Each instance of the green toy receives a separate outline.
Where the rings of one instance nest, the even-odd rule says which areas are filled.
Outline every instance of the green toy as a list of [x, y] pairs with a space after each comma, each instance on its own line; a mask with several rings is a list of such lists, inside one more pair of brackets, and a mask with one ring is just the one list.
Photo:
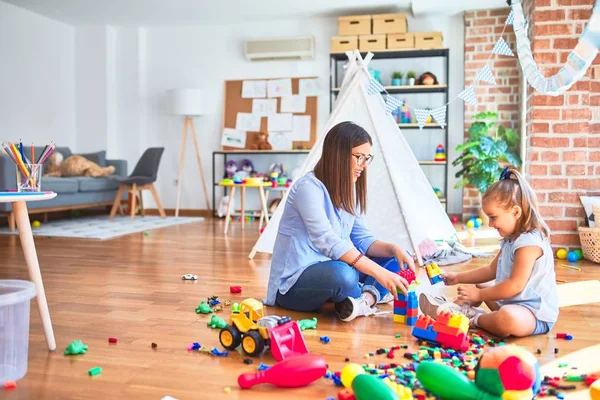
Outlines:
[[66, 355], [70, 355], [85, 354], [89, 346], [84, 344], [81, 340], [73, 340], [66, 348], [64, 354]]
[[209, 314], [213, 312], [209, 305], [205, 302], [201, 302], [199, 306], [195, 308], [195, 311], [196, 313]]
[[231, 310], [232, 310], [232, 313], [239, 313], [240, 311], [240, 307], [239, 303], [233, 303]]
[[464, 375], [458, 371], [447, 365], [434, 362], [421, 362], [418, 367], [416, 375], [419, 382], [428, 390], [437, 396], [449, 400], [502, 400], [502, 398], [486, 392], [480, 389]]
[[210, 321], [206, 325], [214, 329], [222, 329], [226, 327], [227, 325], [226, 321], [215, 314], [213, 314]]
[[301, 330], [303, 331], [307, 329], [316, 329], [317, 322], [317, 318], [313, 316], [312, 320], [310, 319], [298, 320], [298, 324]]
[[399, 400], [397, 394], [378, 377], [368, 374], [359, 374], [352, 381], [352, 389], [357, 400]]

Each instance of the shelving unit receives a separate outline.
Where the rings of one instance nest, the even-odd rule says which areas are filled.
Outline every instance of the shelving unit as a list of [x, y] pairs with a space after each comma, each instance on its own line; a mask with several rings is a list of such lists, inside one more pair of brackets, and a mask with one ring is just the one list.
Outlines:
[[[373, 51], [372, 65], [374, 60], [384, 60], [393, 64], [394, 60], [405, 59], [431, 58], [435, 57], [444, 59], [444, 71], [430, 71], [438, 77], [445, 76], [445, 83], [429, 86], [384, 86], [385, 90], [391, 95], [398, 94], [429, 94], [432, 96], [444, 96], [444, 103], [447, 103], [449, 99], [448, 84], [449, 80], [449, 50], [445, 48], [441, 49], [423, 49], [391, 50]], [[333, 108], [333, 103], [340, 91], [338, 79], [338, 75], [341, 67], [347, 62], [347, 55], [344, 53], [330, 53], [330, 113]], [[444, 180], [443, 189], [444, 196], [448, 196], [449, 185], [448, 168], [448, 161], [443, 162], [431, 160], [420, 160], [419, 164], [428, 168], [435, 166], [443, 167], [444, 175]], [[441, 131], [442, 129], [438, 123], [429, 123], [424, 126], [422, 134], [428, 134], [434, 129]], [[399, 123], [398, 125], [401, 131], [418, 129], [420, 127], [415, 123]], [[446, 124], [443, 129], [444, 135], [443, 143], [447, 153], [448, 151], [448, 118], [449, 112], [446, 115]], [[446, 199], [443, 198], [439, 200], [446, 206]], [[364, 58], [368, 53], [363, 51], [360, 55]]]

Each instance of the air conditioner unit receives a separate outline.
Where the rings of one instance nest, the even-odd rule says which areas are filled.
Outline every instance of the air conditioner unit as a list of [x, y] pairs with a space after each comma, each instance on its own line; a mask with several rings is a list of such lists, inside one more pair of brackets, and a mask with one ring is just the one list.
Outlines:
[[314, 36], [306, 36], [305, 37], [277, 38], [247, 40], [244, 44], [245, 57], [250, 61], [277, 60], [304, 60], [314, 58]]

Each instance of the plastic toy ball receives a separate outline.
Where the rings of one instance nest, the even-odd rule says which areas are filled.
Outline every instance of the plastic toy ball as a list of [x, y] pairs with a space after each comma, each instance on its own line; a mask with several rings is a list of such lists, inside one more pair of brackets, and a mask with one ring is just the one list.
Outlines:
[[477, 224], [478, 222], [480, 226], [483, 225], [483, 220], [481, 218], [477, 218], [476, 220]]
[[341, 381], [344, 386], [348, 388], [352, 387], [352, 383], [355, 377], [362, 374], [365, 374], [364, 368], [360, 365], [355, 363], [350, 363], [345, 366], [342, 370], [340, 377], [341, 377]]
[[570, 262], [574, 262], [578, 261], [579, 258], [578, 254], [574, 251], [570, 251], [567, 256], [567, 258]]
[[567, 254], [568, 254], [567, 250], [563, 248], [557, 250], [556, 255], [557, 258], [563, 260], [567, 258]]
[[573, 251], [576, 253], [577, 253], [578, 257], [578, 261], [579, 260], [583, 259], [583, 255], [582, 250], [578, 249]]
[[35, 219], [32, 223], [32, 227], [35, 228], [39, 228], [41, 225], [40, 221], [36, 220]]
[[480, 221], [482, 221], [479, 218], [475, 220], [474, 225], [475, 228], [480, 228], [482, 224]]
[[451, 218], [451, 222], [455, 224], [458, 222], [458, 217], [454, 216]]
[[472, 227], [473, 229], [475, 225], [473, 220], [468, 220], [467, 223], [467, 227], [472, 229]]

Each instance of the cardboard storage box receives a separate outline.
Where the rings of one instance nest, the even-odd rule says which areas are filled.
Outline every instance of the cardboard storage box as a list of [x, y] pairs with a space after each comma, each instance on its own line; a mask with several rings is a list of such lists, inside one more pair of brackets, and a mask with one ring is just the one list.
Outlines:
[[415, 48], [418, 49], [443, 48], [443, 38], [441, 32], [426, 32], [424, 33], [414, 33], [415, 39]]
[[382, 34], [378, 35], [359, 35], [359, 50], [362, 52], [367, 51], [371, 51], [386, 50], [387, 46], [386, 45], [386, 34]]
[[371, 15], [363, 15], [361, 16], [347, 16], [338, 18], [338, 34], [341, 36], [368, 35], [372, 33], [371, 28], [371, 24], [372, 20]]
[[415, 38], [414, 34], [410, 33], [398, 33], [394, 34], [387, 34], [387, 49], [415, 49]]
[[407, 33], [407, 20], [405, 14], [399, 13], [401, 14], [387, 14], [373, 15], [373, 34], [403, 33]]
[[358, 36], [336, 36], [331, 38], [331, 53], [343, 53], [347, 51], [352, 51], [358, 49]]

